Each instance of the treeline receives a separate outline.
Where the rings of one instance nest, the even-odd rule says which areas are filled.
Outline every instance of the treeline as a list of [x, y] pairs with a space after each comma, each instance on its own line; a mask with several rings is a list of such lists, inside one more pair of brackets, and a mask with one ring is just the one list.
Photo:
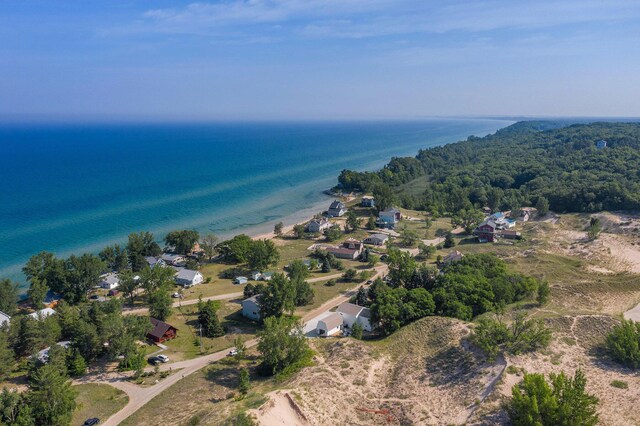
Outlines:
[[[343, 171], [339, 178], [341, 189], [383, 193], [381, 187], [396, 187], [400, 184], [425, 176], [426, 182], [423, 192], [401, 192], [395, 199], [405, 207], [426, 210], [440, 214], [454, 214], [461, 210], [488, 206], [493, 210], [505, 210], [547, 203], [550, 209], [560, 212], [591, 212], [603, 210], [636, 209], [640, 207], [640, 123], [602, 123], [580, 124], [557, 128], [558, 122], [519, 122], [484, 138], [470, 137], [465, 141], [420, 151], [415, 158], [395, 158], [383, 169], [376, 173]], [[607, 140], [607, 148], [598, 150], [595, 144], [600, 139]]]
[[355, 297], [355, 302], [371, 309], [372, 323], [377, 325], [382, 333], [389, 334], [406, 324], [426, 316], [433, 315], [453, 317], [468, 321], [474, 317], [529, 297], [537, 296], [539, 292], [545, 293], [548, 289], [547, 284], [532, 277], [509, 272], [504, 261], [491, 254], [466, 255], [462, 260], [447, 265], [440, 272], [424, 265], [419, 266], [415, 259], [409, 254], [393, 248], [388, 253], [389, 273], [388, 283], [377, 279], [368, 290], [361, 289]]

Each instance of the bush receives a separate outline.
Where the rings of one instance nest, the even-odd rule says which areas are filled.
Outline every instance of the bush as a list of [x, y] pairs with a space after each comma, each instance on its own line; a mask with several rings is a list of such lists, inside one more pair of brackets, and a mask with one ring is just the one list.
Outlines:
[[629, 321], [623, 320], [621, 324], [614, 326], [612, 330], [607, 337], [606, 344], [609, 353], [614, 360], [630, 368], [637, 369], [640, 365], [640, 324], [630, 320]]
[[335, 279], [331, 279], [324, 284], [324, 285], [330, 287], [334, 286], [336, 285], [336, 281]]
[[347, 282], [352, 282], [356, 280], [357, 272], [355, 269], [351, 269], [351, 268], [345, 271], [343, 275], [343, 280]]
[[628, 389], [628, 383], [624, 381], [618, 380], [614, 380], [609, 384], [613, 387], [621, 389]]
[[512, 387], [512, 398], [505, 406], [513, 426], [554, 426], [558, 425], [575, 426], [592, 426], [597, 424], [599, 420], [597, 410], [598, 398], [585, 392], [586, 379], [582, 371], [578, 370], [573, 378], [568, 377], [563, 373], [550, 375], [551, 387], [545, 380], [543, 374], [525, 374], [523, 382]]

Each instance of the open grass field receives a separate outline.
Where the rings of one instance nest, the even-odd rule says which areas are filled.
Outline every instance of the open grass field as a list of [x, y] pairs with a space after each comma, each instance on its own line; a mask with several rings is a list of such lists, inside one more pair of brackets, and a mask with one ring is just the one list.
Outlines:
[[111, 386], [104, 384], [80, 384], [73, 387], [79, 394], [76, 400], [77, 407], [73, 415], [71, 426], [80, 426], [89, 418], [97, 417], [103, 421], [118, 411], [127, 404], [129, 398], [124, 392]]
[[219, 301], [218, 316], [228, 331], [226, 335], [215, 338], [202, 337], [202, 351], [199, 343], [198, 316], [198, 305], [190, 305], [174, 310], [173, 315], [166, 321], [178, 329], [178, 336], [164, 344], [169, 348], [163, 353], [175, 361], [190, 359], [205, 354], [216, 352], [232, 346], [235, 338], [239, 336], [246, 340], [254, 337], [258, 325], [245, 319], [241, 314], [241, 305], [236, 301]]

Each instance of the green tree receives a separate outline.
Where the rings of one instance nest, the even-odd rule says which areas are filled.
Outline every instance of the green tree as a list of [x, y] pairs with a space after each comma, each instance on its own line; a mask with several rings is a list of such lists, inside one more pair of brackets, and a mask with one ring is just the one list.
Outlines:
[[36, 277], [33, 277], [30, 282], [29, 290], [27, 290], [27, 294], [31, 300], [32, 305], [35, 307], [41, 307], [44, 301], [49, 290], [46, 281]]
[[9, 336], [7, 332], [0, 327], [0, 381], [4, 381], [13, 370], [15, 358], [13, 350], [9, 347]]
[[363, 286], [359, 286], [358, 290], [354, 299], [354, 303], [359, 306], [368, 306], [368, 291]]
[[360, 220], [354, 210], [349, 210], [346, 215], [345, 228], [346, 232], [353, 232], [357, 230], [359, 228], [360, 224]]
[[551, 387], [546, 381], [543, 375], [538, 373], [526, 374], [521, 384], [512, 387], [512, 399], [506, 406], [511, 422], [516, 426], [554, 426], [558, 425], [575, 426], [592, 426], [597, 424], [599, 420], [597, 412], [598, 399], [586, 392], [586, 379], [582, 370], [578, 370], [573, 378], [568, 377], [563, 373], [550, 375]]
[[79, 377], [85, 374], [87, 369], [87, 365], [85, 360], [82, 356], [78, 350], [73, 350], [68, 357], [67, 362], [67, 369], [69, 373], [72, 377]]
[[23, 268], [23, 272], [30, 283], [33, 284], [35, 280], [39, 281], [40, 285], [46, 284], [48, 288], [59, 293], [63, 292], [66, 286], [67, 274], [65, 260], [56, 258], [52, 253], [46, 252], [42, 252], [32, 256]]
[[67, 282], [63, 292], [63, 296], [66, 301], [72, 304], [78, 303], [85, 300], [87, 295], [88, 291], [97, 286], [100, 281], [100, 275], [105, 271], [106, 267], [103, 261], [98, 257], [92, 254], [83, 254], [80, 256], [71, 255], [66, 261], [67, 267]]
[[406, 286], [411, 280], [417, 268], [417, 263], [410, 253], [394, 248], [388, 250], [387, 256], [388, 254], [387, 262], [389, 266], [389, 276], [393, 286]]
[[199, 323], [202, 328], [202, 331], [205, 336], [211, 338], [219, 337], [224, 335], [225, 331], [218, 318], [217, 313], [217, 308], [213, 301], [210, 300], [204, 303], [199, 303], [199, 312], [198, 319]]
[[240, 370], [238, 390], [242, 395], [246, 395], [248, 392], [250, 388], [250, 379], [249, 372], [247, 368], [244, 368]]
[[293, 228], [294, 235], [299, 239], [303, 239], [305, 236], [305, 229], [304, 225], [299, 224], [295, 224]]
[[606, 341], [606, 345], [610, 355], [616, 361], [630, 368], [636, 369], [640, 367], [640, 323], [629, 320], [623, 320], [620, 324], [613, 327], [611, 331], [607, 336]]
[[0, 310], [10, 316], [14, 315], [15, 311], [16, 311], [19, 292], [19, 285], [15, 283], [8, 279], [0, 279]]
[[451, 220], [453, 226], [458, 227], [462, 227], [465, 231], [466, 234], [471, 234], [478, 225], [483, 219], [484, 215], [480, 210], [474, 209], [463, 209], [453, 216]]
[[337, 240], [342, 236], [342, 232], [339, 226], [340, 225], [335, 224], [330, 227], [330, 228], [325, 230], [324, 234], [326, 238], [327, 241], [332, 242]]
[[53, 365], [45, 364], [34, 372], [31, 376], [29, 385], [28, 400], [37, 424], [46, 425], [61, 425], [70, 424], [72, 415], [76, 407], [75, 399], [77, 395], [77, 391], [72, 388], [71, 383], [63, 373]]
[[535, 206], [539, 217], [544, 217], [549, 211], [549, 202], [547, 198], [543, 196], [539, 196]]
[[134, 297], [139, 287], [139, 280], [135, 278], [137, 276], [130, 270], [126, 270], [119, 273], [119, 284], [118, 288], [125, 296], [129, 298], [130, 304], [132, 307], [134, 304]]
[[598, 217], [591, 217], [589, 226], [587, 230], [587, 233], [589, 240], [593, 240], [597, 239], [601, 231], [601, 223]]
[[246, 351], [246, 345], [242, 337], [238, 336], [234, 339], [234, 345], [236, 352], [236, 353], [235, 357], [236, 361], [240, 361], [245, 355]]
[[149, 311], [149, 315], [154, 318], [164, 321], [172, 314], [172, 300], [169, 288], [166, 286], [162, 286], [155, 289], [148, 295]]
[[219, 251], [226, 261], [237, 263], [244, 263], [248, 261], [251, 252], [253, 248], [253, 240], [248, 236], [244, 234], [240, 234], [227, 241], [224, 241], [217, 246]]
[[369, 254], [367, 263], [368, 265], [368, 267], [373, 268], [380, 262], [380, 257], [377, 255], [373, 254]]
[[445, 236], [444, 244], [444, 248], [451, 248], [455, 246], [456, 245], [455, 241], [451, 232], [448, 232]]
[[541, 306], [547, 303], [549, 299], [550, 295], [550, 289], [549, 284], [547, 280], [541, 280], [538, 285], [536, 299], [538, 304]]
[[409, 229], [405, 224], [400, 231], [400, 240], [401, 244], [405, 247], [413, 247], [419, 239], [419, 236], [416, 230]]
[[249, 267], [258, 270], [263, 271], [268, 268], [277, 264], [280, 259], [279, 251], [272, 240], [264, 239], [253, 241], [251, 250], [248, 255], [248, 263]]
[[160, 247], [154, 240], [153, 234], [149, 232], [141, 232], [137, 233], [133, 233], [128, 236], [128, 241], [126, 249], [128, 254], [131, 267], [134, 271], [141, 271], [147, 264], [144, 256], [158, 256], [162, 253], [162, 249]]
[[273, 375], [277, 374], [303, 360], [309, 353], [309, 348], [300, 323], [294, 319], [289, 317], [277, 317], [273, 316], [265, 318], [264, 323], [264, 329], [258, 333], [260, 340], [257, 347], [262, 357], [262, 363], [261, 368], [266, 374]]
[[376, 207], [378, 211], [382, 211], [387, 209], [393, 207], [396, 201], [396, 196], [394, 192], [388, 184], [380, 184], [376, 185], [373, 191], [373, 195], [375, 199]]
[[362, 339], [363, 333], [363, 329], [362, 325], [358, 322], [355, 322], [351, 328], [351, 337], [352, 337], [359, 340]]
[[374, 215], [370, 215], [367, 221], [366, 228], [369, 230], [375, 230], [376, 228], [376, 219]]
[[356, 280], [357, 275], [357, 271], [355, 269], [349, 268], [344, 273], [342, 279], [347, 282], [352, 282]]
[[198, 241], [200, 237], [198, 232], [194, 230], [176, 230], [168, 233], [165, 238], [164, 241], [167, 248], [179, 254], [186, 255], [192, 251], [194, 246]]
[[258, 299], [262, 318], [266, 318], [271, 316], [280, 317], [286, 312], [293, 313], [295, 306], [295, 289], [293, 284], [290, 279], [279, 273], [275, 273], [267, 286], [265, 286]]
[[151, 268], [147, 265], [140, 273], [140, 286], [144, 289], [146, 294], [148, 295], [152, 294], [155, 290], [166, 287], [167, 288], [172, 287], [174, 283], [174, 279], [175, 269], [168, 267], [157, 267]]
[[117, 244], [105, 247], [99, 254], [100, 259], [104, 262], [109, 270], [119, 272], [126, 270], [129, 267], [128, 262], [128, 254], [125, 248], [122, 248]]
[[279, 222], [274, 225], [274, 233], [277, 237], [281, 237], [283, 232], [284, 224], [281, 222]]
[[203, 250], [206, 257], [210, 260], [216, 255], [217, 251], [217, 245], [219, 241], [218, 237], [215, 234], [211, 233], [206, 235], [201, 239], [200, 244], [201, 249]]

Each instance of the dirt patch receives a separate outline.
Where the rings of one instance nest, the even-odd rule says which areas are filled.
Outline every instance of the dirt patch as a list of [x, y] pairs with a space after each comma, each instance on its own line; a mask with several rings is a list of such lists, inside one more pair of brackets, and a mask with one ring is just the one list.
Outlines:
[[248, 410], [247, 414], [257, 419], [257, 424], [263, 426], [303, 426], [309, 424], [304, 414], [297, 404], [288, 392], [284, 391], [276, 391], [267, 395], [269, 398], [268, 402], [258, 409]]

